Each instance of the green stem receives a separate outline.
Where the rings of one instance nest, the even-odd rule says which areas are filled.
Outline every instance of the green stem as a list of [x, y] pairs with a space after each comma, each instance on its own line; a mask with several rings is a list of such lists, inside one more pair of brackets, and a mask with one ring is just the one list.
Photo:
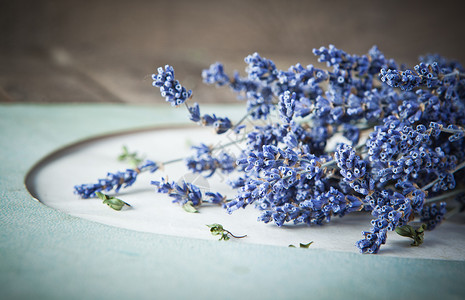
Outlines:
[[232, 141], [223, 145], [221, 145], [217, 147], [212, 148], [211, 152], [212, 151], [222, 149], [223, 149], [230, 146], [240, 142], [242, 142], [246, 140], [247, 140], [247, 138], [243, 138], [235, 141]]
[[247, 236], [248, 235], [238, 236], [237, 236], [233, 234], [229, 231], [225, 229], [223, 229], [223, 230], [233, 237], [236, 238], [243, 238]]
[[333, 160], [328, 161], [324, 163], [319, 167], [322, 168], [330, 167], [337, 164], [336, 160], [333, 159]]
[[252, 109], [251, 109], [236, 123], [230, 130], [234, 131], [237, 127], [241, 125], [247, 118], [249, 116], [254, 112], [255, 108], [254, 108]]
[[463, 132], [465, 131], [464, 129], [460, 127], [461, 128], [455, 129], [442, 128], [441, 131], [444, 132], [454, 134], [458, 133]]
[[456, 76], [461, 77], [465, 77], [465, 73], [458, 72], [460, 71], [456, 69], [452, 72], [447, 74], [439, 74], [439, 77], [435, 77], [429, 78], [427, 79], [437, 79], [442, 80], [447, 77], [451, 77]]
[[[354, 147], [354, 149], [356, 152], [361, 149], [365, 146], [366, 146], [366, 143], [362, 143], [364, 144], [360, 144]], [[366, 149], [366, 153], [368, 150], [369, 149]], [[365, 154], [365, 151], [364, 152]]]
[[438, 201], [452, 197], [464, 192], [465, 192], [465, 188], [460, 188], [462, 189], [455, 190], [451, 192], [447, 193], [437, 196], [426, 199], [425, 203], [430, 203]]
[[[241, 142], [245, 141], [247, 138], [242, 138], [242, 139], [217, 146], [218, 147], [213, 147], [210, 151], [220, 150], [235, 144]], [[174, 163], [180, 162], [184, 160], [186, 158], [184, 157], [180, 158], [178, 158], [166, 161], [159, 163], [162, 165], [168, 165]]]
[[[259, 105], [255, 105], [257, 106], [251, 108], [234, 126], [229, 129], [230, 130], [234, 130], [244, 122], [247, 118], [249, 116], [255, 111], [255, 109], [259, 107]], [[190, 107], [189, 106], [186, 102], [184, 102], [185, 106], [189, 112]]]
[[428, 184], [421, 188], [421, 190], [425, 191], [431, 187], [435, 185], [433, 184], [435, 184], [441, 180], [438, 178]]
[[183, 158], [176, 158], [178, 159], [173, 159], [168, 161], [162, 162], [162, 165], [165, 165], [173, 163], [179, 162], [185, 159]]
[[463, 162], [456, 166], [456, 168], [451, 172], [454, 173], [459, 170], [465, 167], [465, 161]]

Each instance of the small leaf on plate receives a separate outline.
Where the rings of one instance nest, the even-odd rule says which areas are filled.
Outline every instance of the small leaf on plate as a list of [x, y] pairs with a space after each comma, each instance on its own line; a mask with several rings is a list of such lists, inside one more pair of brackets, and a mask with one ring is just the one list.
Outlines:
[[[312, 241], [306, 244], [301, 243], [299, 244], [299, 248], [309, 248], [309, 246], [314, 242]], [[292, 245], [287, 246], [293, 248], [297, 248], [296, 246], [291, 244]]]
[[129, 153], [127, 148], [128, 147], [124, 146], [121, 148], [123, 149], [123, 153], [118, 156], [118, 160], [121, 161], [125, 160], [128, 156]]
[[424, 241], [424, 235], [426, 227], [426, 224], [423, 223], [419, 228], [415, 230], [415, 234], [413, 238], [414, 240], [414, 242], [410, 245], [414, 246], [418, 246], [421, 245]]
[[189, 201], [185, 203], [182, 207], [186, 212], [193, 213], [198, 213], [198, 211], [193, 205], [192, 201]]
[[214, 223], [216, 224], [206, 225], [210, 228], [210, 232], [213, 234], [211, 235], [222, 235], [224, 233], [224, 229], [222, 225], [220, 224]]
[[306, 244], [300, 243], [300, 248], [309, 248], [309, 246], [314, 242], [312, 241]]
[[238, 236], [237, 236], [233, 234], [229, 231], [225, 229], [224, 228], [221, 224], [215, 223], [210, 225], [205, 225], [210, 228], [210, 231], [212, 235], [221, 235], [220, 240], [219, 238], [220, 242], [222, 240], [226, 241], [231, 239], [231, 237], [238, 238], [243, 238], [247, 236], [248, 235]]
[[102, 200], [105, 200], [109, 198], [109, 196], [107, 196], [107, 195], [100, 192], [96, 192], [95, 195]]
[[396, 233], [402, 236], [407, 237], [411, 237], [413, 238], [415, 230], [409, 225], [405, 225], [403, 226], [399, 226], [395, 228]]
[[104, 200], [103, 203], [108, 205], [111, 208], [115, 210], [120, 211], [123, 207], [125, 205], [123, 201], [119, 199], [115, 198], [109, 198], [111, 199]]
[[226, 241], [230, 239], [230, 238], [227, 232], [223, 232], [221, 238], [218, 240], [222, 240]]
[[135, 168], [137, 168], [137, 167], [143, 160], [140, 156], [139, 158], [137, 152], [130, 153], [127, 147], [125, 146], [122, 147], [123, 153], [118, 156], [118, 160], [121, 161], [128, 161], [131, 166]]
[[123, 201], [122, 200], [112, 196], [109, 196], [100, 192], [96, 192], [96, 194], [102, 201], [103, 199], [103, 203], [108, 205], [111, 208], [115, 210], [120, 211], [124, 206], [125, 205], [130, 206], [129, 204]]
[[422, 224], [419, 228], [415, 229], [411, 226], [407, 225], [396, 227], [395, 231], [400, 235], [406, 237], [412, 238], [413, 240], [411, 246], [417, 246], [421, 245], [424, 241], [424, 232], [426, 228], [426, 224]]

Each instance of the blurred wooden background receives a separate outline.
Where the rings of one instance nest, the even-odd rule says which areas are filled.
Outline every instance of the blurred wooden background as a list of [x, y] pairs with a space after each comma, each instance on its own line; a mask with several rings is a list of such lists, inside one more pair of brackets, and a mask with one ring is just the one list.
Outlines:
[[280, 69], [287, 69], [292, 63], [319, 64], [311, 52], [313, 48], [333, 44], [349, 53], [364, 54], [374, 43], [388, 56], [413, 67], [418, 56], [427, 53], [438, 53], [465, 64], [465, 46], [462, 1], [259, 1], [247, 0], [213, 1], [174, 0], [170, 1], [125, 1], [119, 0], [69, 1], [28, 1], [24, 0], [10, 1], [0, 0], [0, 102], [43, 102], [52, 103], [91, 102], [154, 103], [163, 101], [151, 84], [150, 74], [159, 66], [170, 64], [175, 67], [177, 78], [187, 87], [193, 89], [197, 102], [234, 102], [236, 97], [228, 91], [207, 86], [202, 83], [200, 75], [202, 69], [217, 61], [224, 62], [227, 71], [244, 70], [243, 57], [256, 51], [275, 62]]

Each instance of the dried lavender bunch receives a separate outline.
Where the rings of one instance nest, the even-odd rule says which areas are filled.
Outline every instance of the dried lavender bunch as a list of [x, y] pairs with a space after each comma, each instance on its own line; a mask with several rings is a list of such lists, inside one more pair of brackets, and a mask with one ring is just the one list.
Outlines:
[[[238, 164], [245, 174], [233, 183], [238, 190], [236, 198], [225, 205], [229, 213], [253, 203], [263, 212], [258, 221], [273, 222], [280, 227], [287, 222], [313, 224], [321, 224], [330, 220], [332, 216], [343, 216], [348, 213], [361, 210], [371, 211], [373, 217], [370, 230], [362, 233], [363, 238], [355, 244], [362, 253], [377, 253], [381, 245], [386, 242], [387, 232], [411, 223], [417, 215], [430, 231], [443, 219], [446, 212], [445, 203], [436, 204], [434, 199], [453, 199], [464, 187], [465, 146], [464, 142], [465, 102], [465, 77], [463, 68], [456, 62], [449, 61], [437, 55], [430, 55], [420, 58], [420, 63], [411, 70], [401, 70], [392, 59], [386, 59], [376, 46], [365, 55], [351, 55], [331, 45], [313, 50], [320, 62], [325, 62], [330, 70], [319, 69], [311, 65], [304, 67], [299, 64], [292, 66], [286, 71], [278, 70], [273, 62], [255, 53], [245, 58], [247, 78], [229, 77], [220, 63], [216, 63], [202, 73], [205, 83], [227, 86], [248, 100], [247, 109], [255, 119], [267, 118], [272, 111], [277, 111], [281, 119], [271, 125], [255, 127], [248, 135], [248, 143]], [[341, 134], [350, 142], [329, 150], [326, 142], [337, 134]]]
[[[221, 158], [212, 154], [211, 148], [203, 144], [195, 147], [196, 154], [185, 161], [189, 169], [211, 177], [218, 169], [225, 174], [236, 170], [241, 175], [230, 184], [238, 192], [233, 199], [227, 199], [219, 194], [208, 200], [190, 183], [177, 184], [160, 181], [153, 182], [160, 192], [169, 193], [178, 203], [198, 206], [206, 202], [221, 204], [229, 213], [252, 204], [262, 212], [258, 221], [273, 222], [280, 227], [286, 222], [322, 225], [334, 216], [342, 217], [354, 211], [369, 211], [372, 215], [371, 228], [361, 233], [363, 238], [355, 243], [362, 253], [377, 253], [382, 244], [386, 243], [388, 231], [396, 231], [414, 239], [416, 246], [423, 241], [423, 230], [433, 230], [447, 215], [447, 201], [458, 199], [456, 212], [463, 211], [465, 190], [465, 74], [461, 65], [437, 55], [425, 55], [413, 69], [400, 68], [394, 60], [386, 58], [375, 45], [366, 55], [349, 54], [331, 45], [313, 50], [319, 61], [327, 64], [327, 69], [297, 64], [286, 70], [279, 70], [273, 62], [255, 53], [246, 57], [246, 77], [241, 77], [238, 71], [232, 77], [226, 73], [222, 64], [215, 63], [201, 73], [206, 84], [230, 88], [238, 97], [247, 101], [244, 118], [234, 124], [228, 118], [201, 114], [198, 103], [188, 104], [192, 96], [174, 77], [174, 69], [170, 66], [160, 67], [154, 77], [154, 86], [159, 87], [163, 97], [174, 106], [185, 105], [192, 121], [214, 128], [218, 134], [245, 130], [241, 124], [245, 118], [269, 121], [267, 125], [257, 125], [247, 132], [246, 143], [234, 164], [228, 155]], [[335, 138], [341, 141], [334, 149], [330, 147], [329, 140]], [[426, 225], [412, 230], [416, 218]], [[75, 189], [82, 197], [90, 193]]]

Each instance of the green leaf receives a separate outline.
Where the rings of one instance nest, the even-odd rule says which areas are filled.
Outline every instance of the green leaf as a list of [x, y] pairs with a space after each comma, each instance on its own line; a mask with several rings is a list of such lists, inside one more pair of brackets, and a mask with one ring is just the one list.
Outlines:
[[231, 237], [238, 238], [243, 238], [247, 236], [248, 235], [238, 236], [237, 236], [233, 234], [229, 231], [224, 228], [223, 227], [221, 224], [214, 223], [214, 224], [209, 225], [205, 225], [210, 228], [210, 233], [211, 231], [212, 235], [221, 235], [220, 240], [219, 238], [220, 242], [222, 240], [226, 241], [231, 239]]
[[142, 159], [140, 158], [135, 157], [131, 157], [129, 160], [129, 163], [135, 168], [139, 166], [139, 165], [142, 161]]
[[[306, 244], [301, 243], [299, 244], [299, 248], [309, 248], [309, 246], [314, 242], [312, 241]], [[289, 245], [288, 247], [294, 248], [298, 248], [294, 245]]]
[[128, 161], [135, 169], [143, 160], [143, 159], [137, 156], [137, 152], [130, 153], [127, 147], [123, 145], [122, 149], [123, 153], [118, 156], [118, 160], [121, 161]]
[[128, 147], [124, 146], [121, 148], [123, 149], [123, 153], [118, 156], [118, 160], [121, 161], [123, 161], [127, 159], [129, 153], [127, 148]]
[[222, 236], [221, 236], [220, 240], [222, 240], [226, 241], [230, 239], [230, 238], [227, 232], [223, 232]]
[[413, 239], [411, 246], [417, 246], [421, 245], [424, 241], [424, 233], [426, 228], [426, 224], [422, 224], [419, 228], [415, 229], [411, 226], [407, 225], [396, 227], [395, 231], [400, 235], [406, 237]]
[[224, 229], [222, 225], [220, 224], [214, 223], [216, 224], [206, 225], [210, 228], [210, 232], [213, 234], [211, 235], [223, 235], [224, 231]]
[[402, 236], [407, 237], [413, 237], [415, 232], [415, 230], [411, 227], [413, 226], [407, 225], [402, 225], [404, 226], [399, 226], [395, 228], [396, 233]]
[[309, 248], [309, 246], [314, 242], [312, 241], [306, 244], [300, 243], [300, 248]]
[[182, 207], [186, 212], [193, 213], [198, 213], [198, 211], [193, 205], [192, 201], [189, 201], [185, 203]]
[[426, 228], [426, 224], [422, 224], [419, 228], [415, 230], [414, 241], [411, 245], [413, 246], [417, 246], [421, 245], [424, 241], [424, 233]]
[[95, 192], [96, 196], [102, 200], [105, 200], [110, 197], [108, 196], [107, 195], [100, 192], [96, 192], [96, 194]]
[[130, 206], [129, 204], [123, 201], [122, 200], [112, 196], [109, 196], [100, 192], [97, 192], [96, 194], [102, 201], [103, 199], [103, 204], [106, 204], [111, 208], [115, 210], [120, 211], [124, 206], [125, 205]]
[[426, 231], [427, 225], [424, 223], [422, 223], [420, 227], [420, 229], [419, 227], [416, 231], [418, 234], [423, 233], [424, 233], [425, 229]]
[[123, 208], [125, 204], [122, 200], [115, 198], [109, 198], [111, 199], [104, 200], [103, 203], [108, 205], [111, 208], [115, 210], [119, 211]]

